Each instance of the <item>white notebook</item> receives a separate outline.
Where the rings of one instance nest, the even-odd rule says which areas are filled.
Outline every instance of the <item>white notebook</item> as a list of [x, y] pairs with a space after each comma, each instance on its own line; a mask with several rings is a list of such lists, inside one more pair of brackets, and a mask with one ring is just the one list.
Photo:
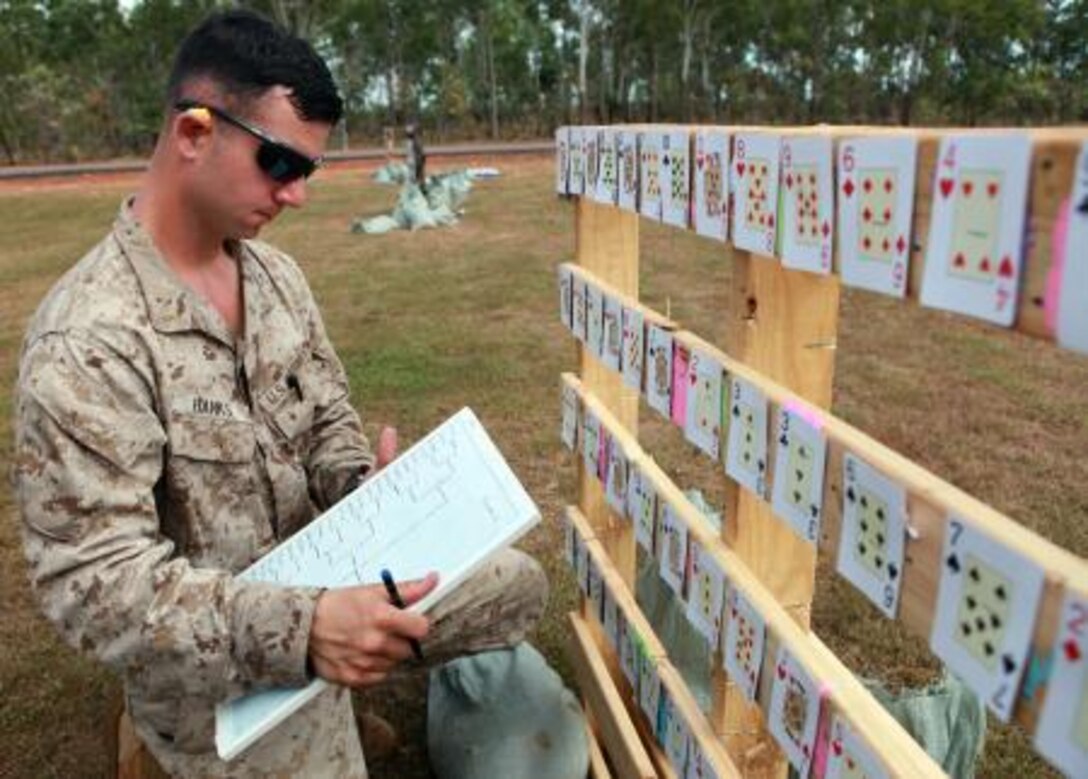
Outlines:
[[[381, 582], [380, 571], [388, 568], [398, 581], [420, 578], [430, 571], [439, 572], [438, 587], [410, 609], [424, 613], [474, 571], [493, 553], [511, 544], [539, 521], [541, 514], [472, 411], [464, 408], [430, 433], [344, 499], [239, 575], [240, 579], [298, 586], [339, 587]], [[231, 760], [324, 689], [327, 683], [320, 679], [303, 688], [263, 690], [217, 706], [216, 745], [220, 758]]]

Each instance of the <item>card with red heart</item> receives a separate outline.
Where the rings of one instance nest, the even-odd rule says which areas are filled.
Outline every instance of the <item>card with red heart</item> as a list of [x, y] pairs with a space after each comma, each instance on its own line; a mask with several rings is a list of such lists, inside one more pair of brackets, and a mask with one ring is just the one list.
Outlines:
[[831, 729], [828, 747], [826, 770], [823, 779], [887, 779], [890, 775], [879, 759], [843, 718], [836, 716]]
[[617, 175], [618, 181], [617, 203], [620, 208], [626, 211], [638, 213], [638, 192], [639, 170], [637, 136], [633, 131], [619, 130], [616, 135], [617, 163], [618, 171]]
[[893, 137], [871, 137], [847, 139], [840, 145], [838, 159], [838, 217], [840, 272], [844, 284], [903, 298], [906, 293], [910, 258], [912, 209], [915, 186], [917, 143], [914, 137], [905, 135]]
[[1031, 143], [1027, 136], [1011, 134], [986, 136], [949, 136], [942, 139], [939, 152], [921, 301], [925, 305], [965, 314], [1006, 326], [1014, 322], [1021, 271], [1023, 241], [1026, 219]]
[[783, 644], [778, 650], [772, 682], [768, 719], [769, 730], [782, 749], [790, 763], [802, 777], [807, 777], [814, 754], [821, 704], [818, 685]]
[[697, 349], [693, 349], [689, 360], [687, 380], [688, 390], [684, 428], [685, 436], [689, 442], [716, 460], [719, 456], [720, 448], [722, 378], [723, 370], [719, 362], [708, 354]]
[[832, 266], [832, 249], [834, 237], [834, 218], [832, 176], [832, 144], [830, 136], [786, 137], [782, 142], [780, 196], [782, 200], [780, 250], [783, 266], [821, 274], [830, 274]]
[[1068, 590], [1062, 606], [1060, 628], [1054, 648], [1051, 669], [1041, 715], [1035, 730], [1035, 745], [1038, 751], [1069, 776], [1088, 776], [1088, 669], [1088, 594]]
[[715, 130], [703, 130], [695, 134], [695, 153], [693, 170], [695, 179], [694, 216], [694, 226], [697, 234], [723, 241], [727, 239], [728, 211], [728, 198], [727, 173], [729, 166], [730, 137], [728, 133]]
[[725, 647], [723, 654], [723, 665], [727, 673], [748, 700], [754, 701], [758, 687], [763, 657], [766, 629], [763, 617], [739, 590], [732, 586], [729, 592], [726, 618]]
[[662, 220], [662, 152], [661, 147], [662, 135], [661, 131], [647, 130], [638, 134], [639, 156], [639, 213], [643, 216], [656, 220]]
[[762, 133], [739, 133], [735, 136], [732, 164], [730, 170], [735, 196], [734, 210], [732, 219], [734, 244], [737, 248], [771, 257], [775, 257], [781, 135]]

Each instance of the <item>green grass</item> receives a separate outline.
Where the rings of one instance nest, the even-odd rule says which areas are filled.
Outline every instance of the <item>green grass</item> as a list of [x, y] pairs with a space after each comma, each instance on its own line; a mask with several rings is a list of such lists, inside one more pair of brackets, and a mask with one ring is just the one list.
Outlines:
[[[455, 229], [367, 237], [347, 232], [351, 219], [391, 208], [395, 191], [372, 185], [361, 172], [332, 169], [317, 177], [308, 209], [287, 215], [263, 236], [295, 256], [310, 279], [369, 433], [395, 423], [405, 446], [465, 404], [474, 407], [547, 519], [522, 545], [544, 563], [553, 583], [553, 600], [535, 641], [567, 679], [565, 613], [575, 605], [575, 591], [559, 555], [558, 511], [575, 496], [574, 474], [558, 443], [558, 373], [576, 369], [573, 348], [557, 320], [553, 265], [573, 253], [573, 219], [569, 206], [553, 196], [549, 161], [501, 161], [504, 177], [481, 185], [469, 196], [467, 218]], [[1088, 430], [1088, 360], [1011, 333], [863, 293], [844, 291], [833, 400], [835, 412], [872, 436], [1074, 552], [1088, 555], [1088, 484], [1083, 476]], [[117, 687], [108, 673], [65, 648], [37, 612], [28, 588], [9, 481], [0, 479], [0, 586], [4, 618], [0, 623], [0, 777], [99, 776], [105, 764], [101, 717]], [[10, 466], [10, 394], [25, 321], [55, 278], [103, 235], [131, 184], [91, 183], [55, 188], [0, 188], [0, 206], [8, 225], [0, 255], [0, 471]], [[731, 264], [721, 246], [679, 231], [642, 222], [641, 290], [645, 301], [717, 344], [724, 341]], [[896, 685], [924, 683], [939, 669], [924, 642], [884, 620], [822, 560], [818, 576], [813, 628], [853, 669]], [[639, 439], [682, 487], [698, 486], [719, 506], [722, 489], [721, 469], [691, 451], [678, 431], [643, 410]], [[368, 704], [398, 720], [410, 744], [390, 761], [372, 766], [374, 776], [425, 777], [422, 686], [395, 693], [383, 690], [364, 696]], [[1024, 735], [1012, 728], [992, 729], [980, 776], [1049, 776]]]

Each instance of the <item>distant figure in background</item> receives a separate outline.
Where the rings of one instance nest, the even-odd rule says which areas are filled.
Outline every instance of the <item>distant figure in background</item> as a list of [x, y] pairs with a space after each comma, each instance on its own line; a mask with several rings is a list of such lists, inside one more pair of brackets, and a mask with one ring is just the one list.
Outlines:
[[423, 194], [427, 194], [425, 170], [426, 157], [421, 139], [421, 131], [417, 123], [413, 122], [406, 125], [406, 133], [409, 143], [408, 161], [412, 172], [413, 178]]

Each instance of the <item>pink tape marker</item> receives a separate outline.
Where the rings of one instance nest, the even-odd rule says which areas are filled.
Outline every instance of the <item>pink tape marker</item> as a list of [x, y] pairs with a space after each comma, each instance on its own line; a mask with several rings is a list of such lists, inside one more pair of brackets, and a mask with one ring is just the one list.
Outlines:
[[814, 430], [819, 431], [823, 430], [824, 423], [817, 411], [801, 404], [796, 401], [791, 400], [784, 403], [784, 408], [792, 415], [800, 418], [806, 421]]
[[1045, 325], [1051, 333], [1056, 333], [1058, 322], [1060, 293], [1064, 271], [1070, 216], [1070, 201], [1067, 197], [1060, 207], [1051, 235], [1051, 265], [1048, 273], [1044, 301]]
[[826, 773], [828, 754], [828, 748], [830, 741], [830, 719], [827, 703], [831, 693], [831, 687], [824, 682], [819, 689], [820, 707], [819, 720], [816, 733], [814, 755], [811, 767], [811, 776], [815, 779], [823, 779]]

